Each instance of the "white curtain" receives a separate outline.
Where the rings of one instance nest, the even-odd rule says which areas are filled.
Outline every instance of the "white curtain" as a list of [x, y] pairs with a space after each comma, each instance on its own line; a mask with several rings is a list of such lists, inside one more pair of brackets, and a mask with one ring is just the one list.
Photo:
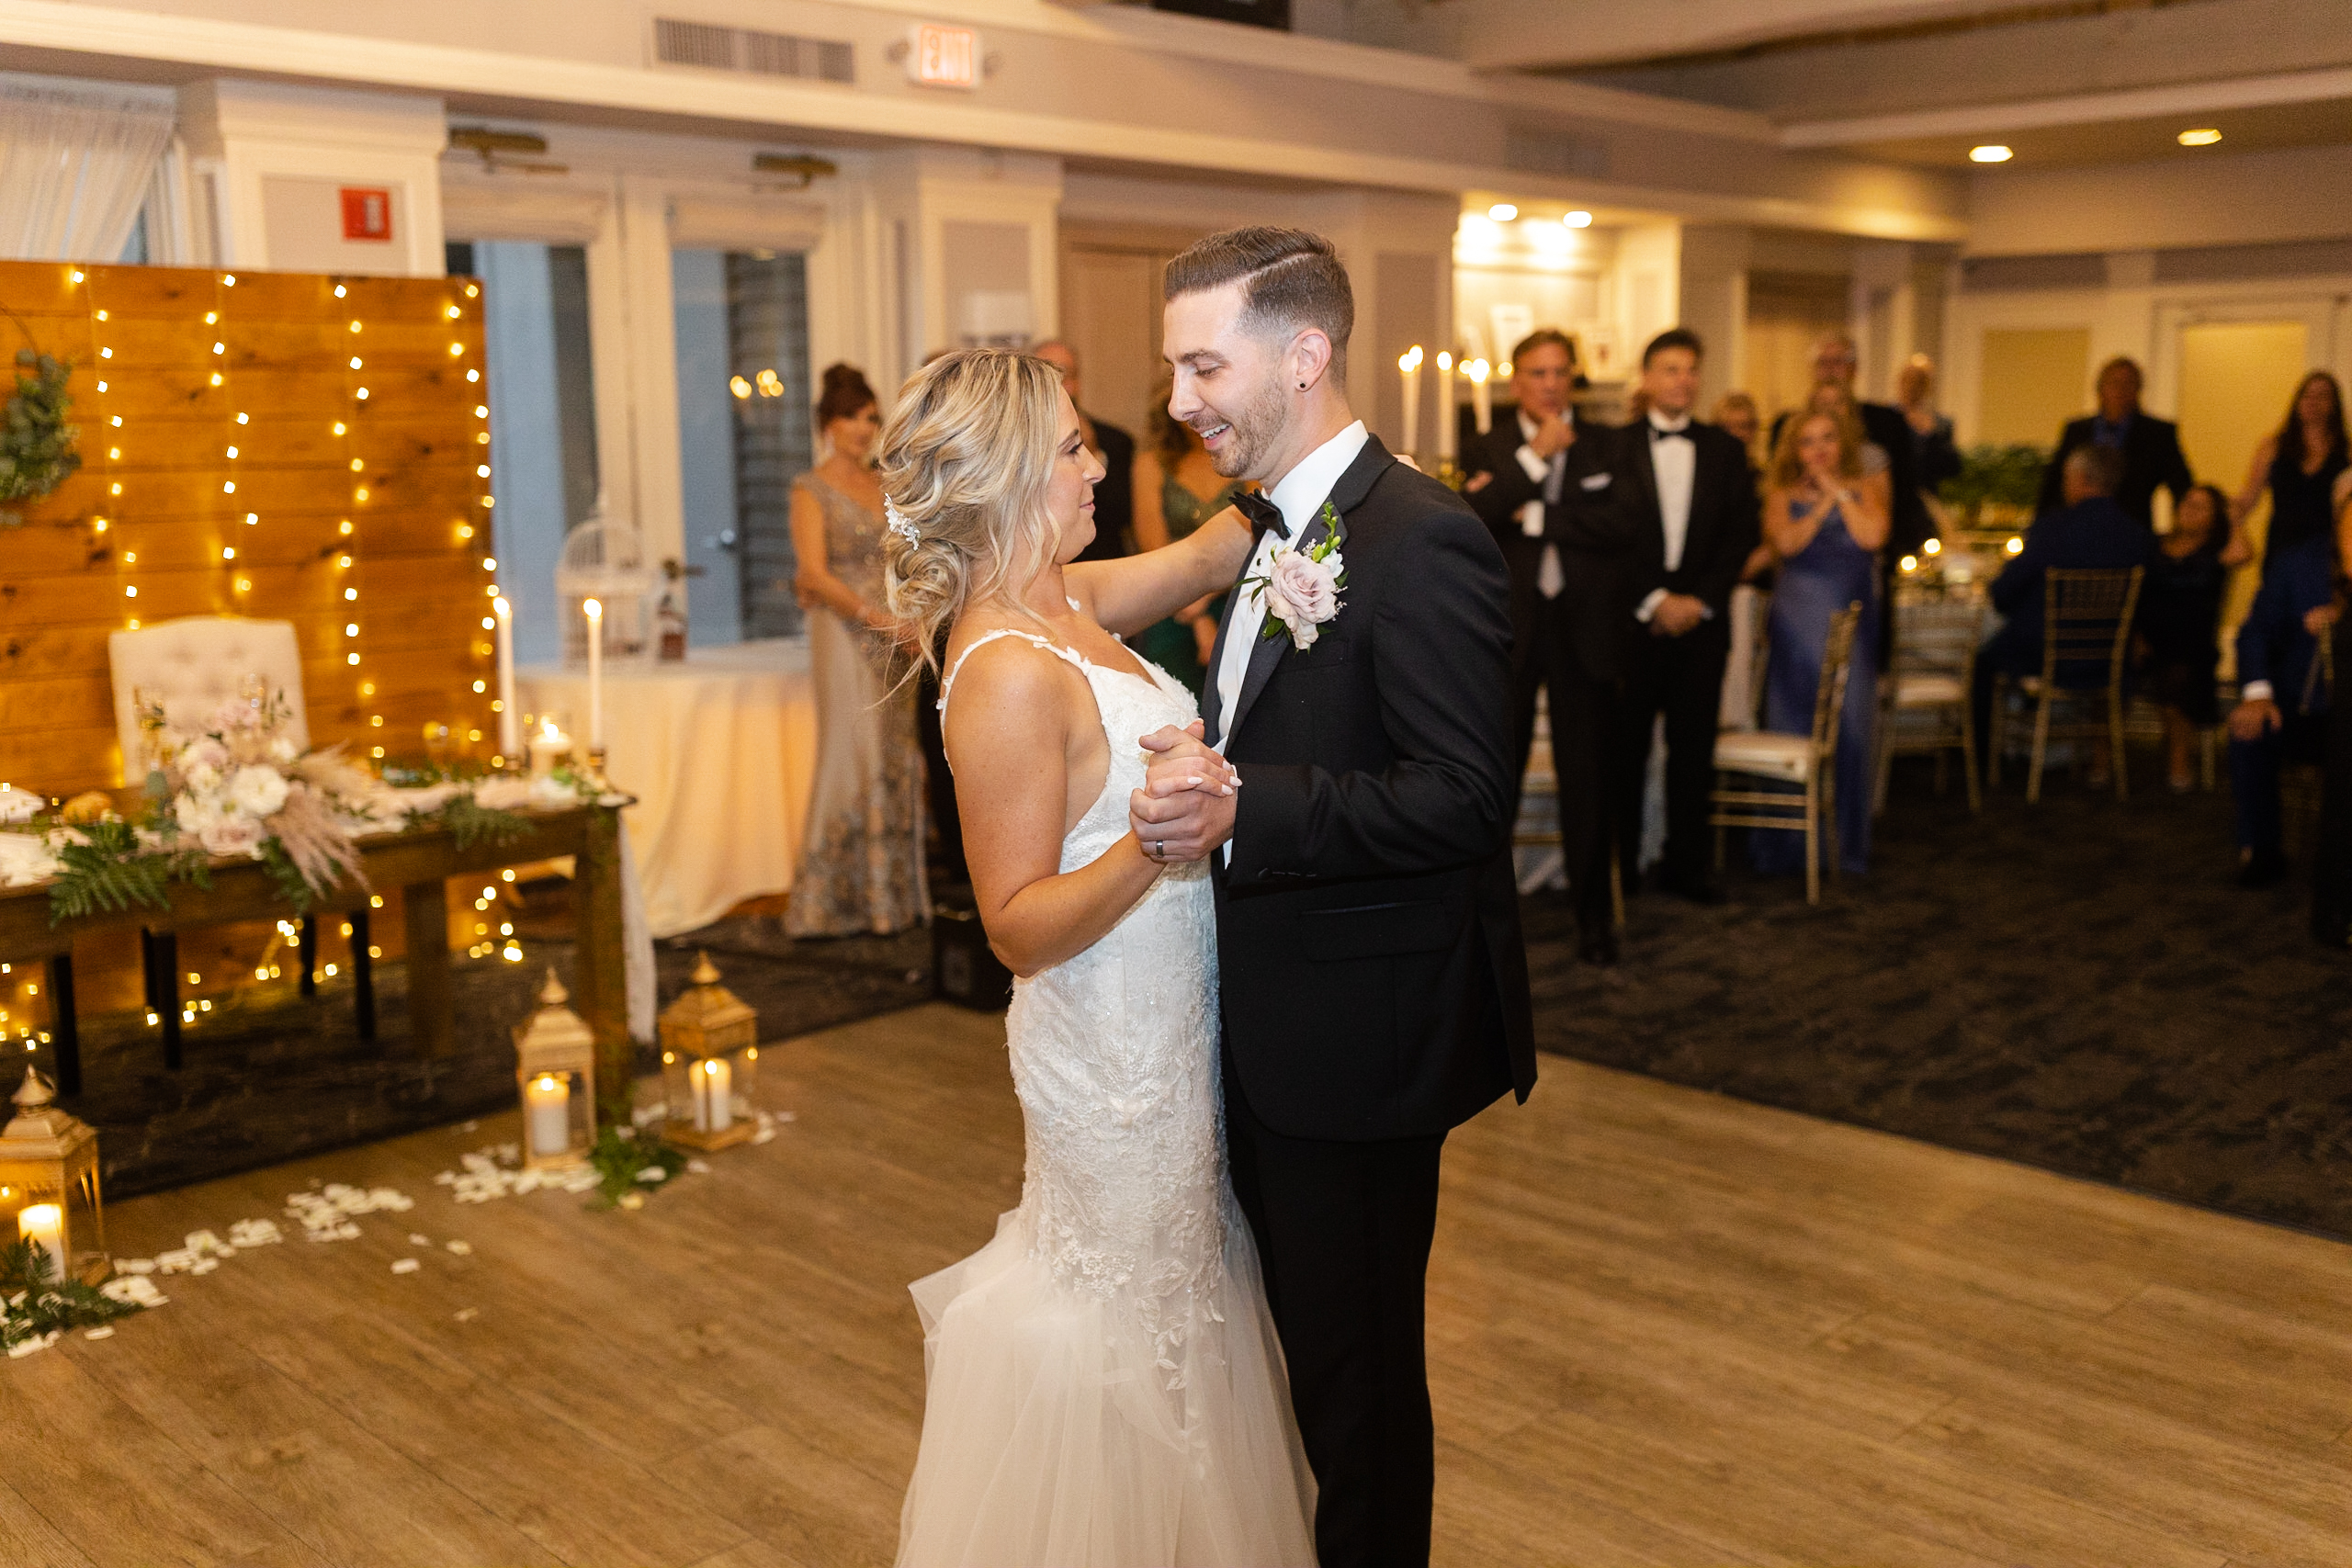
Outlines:
[[123, 253], [174, 130], [175, 111], [169, 100], [131, 91], [40, 85], [0, 79], [0, 258], [112, 263]]

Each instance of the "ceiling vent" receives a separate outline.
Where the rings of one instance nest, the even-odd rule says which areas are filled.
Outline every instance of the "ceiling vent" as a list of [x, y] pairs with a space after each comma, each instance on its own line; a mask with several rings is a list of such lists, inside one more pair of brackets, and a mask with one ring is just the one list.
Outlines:
[[854, 81], [852, 44], [763, 31], [657, 17], [654, 26], [655, 56], [663, 64], [847, 84]]

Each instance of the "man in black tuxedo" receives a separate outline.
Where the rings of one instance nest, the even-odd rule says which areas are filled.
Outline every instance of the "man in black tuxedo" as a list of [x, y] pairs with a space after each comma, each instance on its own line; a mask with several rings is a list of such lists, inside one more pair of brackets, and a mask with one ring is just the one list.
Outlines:
[[[1132, 803], [1135, 832], [1164, 860], [1209, 857], [1216, 893], [1228, 1156], [1236, 1195], [1257, 1240], [1306, 1455], [1318, 1483], [1316, 1541], [1324, 1568], [1426, 1564], [1430, 1547], [1434, 1442], [1424, 1362], [1424, 1276], [1436, 1218], [1440, 1152], [1448, 1130], [1534, 1078], [1531, 1006], [1509, 847], [1513, 789], [1508, 574], [1491, 536], [1450, 490], [1396, 461], [1348, 408], [1343, 368], [1354, 308], [1348, 276], [1328, 240], [1296, 231], [1252, 227], [1211, 236], [1169, 264], [1164, 350], [1176, 377], [1169, 411], [1201, 434], [1220, 473], [1264, 487], [1240, 503], [1261, 535], [1227, 609], [1204, 696], [1206, 736], [1169, 728], [1143, 739], [1159, 755]], [[1270, 621], [1262, 578], [1283, 551], [1313, 552], [1336, 539], [1346, 570], [1337, 615], [1316, 626]], [[1241, 781], [1229, 795], [1187, 786], [1205, 749], [1221, 748]]]
[[1630, 605], [1622, 621], [1625, 684], [1613, 761], [1618, 773], [1611, 795], [1617, 818], [1617, 852], [1630, 887], [1641, 837], [1642, 803], [1656, 718], [1665, 717], [1668, 824], [1662, 882], [1668, 889], [1704, 904], [1724, 897], [1711, 872], [1710, 800], [1722, 687], [1729, 651], [1729, 598], [1760, 535], [1758, 499], [1746, 450], [1738, 439], [1690, 417], [1699, 391], [1702, 346], [1696, 335], [1679, 328], [1658, 334], [1645, 349], [1640, 387], [1647, 412], [1617, 434], [1615, 487], [1627, 519], [1623, 556]]
[[1516, 409], [1503, 412], [1487, 435], [1475, 435], [1464, 448], [1464, 496], [1493, 535], [1509, 567], [1512, 628], [1511, 682], [1516, 778], [1524, 773], [1532, 741], [1537, 691], [1548, 691], [1551, 741], [1563, 851], [1578, 919], [1580, 952], [1585, 960], [1607, 966], [1618, 959], [1609, 873], [1611, 837], [1604, 760], [1613, 737], [1622, 621], [1629, 610], [1615, 530], [1611, 433], [1579, 426], [1569, 401], [1574, 378], [1573, 346], [1564, 333], [1545, 328], [1522, 340], [1511, 353]]
[[2057, 511], [2063, 504], [2063, 468], [2071, 453], [2088, 445], [2112, 449], [2120, 460], [2120, 474], [2113, 492], [2113, 501], [2144, 527], [2153, 528], [2153, 496], [2159, 487], [2170, 491], [2177, 505], [2193, 485], [2193, 476], [2180, 447], [2177, 424], [2147, 414], [2140, 406], [2144, 379], [2139, 365], [2128, 356], [2119, 356], [2103, 366], [2098, 380], [2098, 412], [2064, 424], [2056, 449], [2044, 469], [2036, 514]]
[[1131, 434], [1086, 412], [1081, 393], [1080, 364], [1073, 347], [1057, 338], [1036, 344], [1030, 353], [1060, 369], [1065, 389], [1079, 412], [1082, 440], [1102, 463], [1105, 476], [1094, 486], [1096, 535], [1075, 559], [1081, 560], [1115, 559], [1133, 550], [1133, 476], [1136, 448]]

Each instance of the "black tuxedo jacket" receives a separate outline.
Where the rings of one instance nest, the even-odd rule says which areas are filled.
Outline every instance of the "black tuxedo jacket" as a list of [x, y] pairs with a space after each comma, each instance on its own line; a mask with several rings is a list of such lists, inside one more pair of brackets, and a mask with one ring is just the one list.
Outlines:
[[[2193, 485], [2193, 476], [2179, 445], [2177, 424], [2138, 412], [2127, 425], [2122, 448], [2122, 473], [2113, 497], [2125, 512], [2143, 525], [2153, 528], [2153, 496], [2159, 487], [2171, 491], [2177, 504]], [[2063, 469], [2068, 454], [2095, 441], [2096, 417], [2086, 416], [2065, 424], [2055, 451], [2043, 471], [2036, 516], [2063, 509]]]
[[[1340, 612], [1303, 652], [1283, 632], [1254, 646], [1231, 723], [1209, 735], [1243, 774], [1228, 867], [1215, 857], [1225, 1047], [1253, 1113], [1274, 1132], [1301, 1138], [1366, 1141], [1442, 1134], [1513, 1089], [1523, 1100], [1535, 1077], [1529, 985], [1510, 853], [1514, 767], [1506, 570], [1488, 532], [1449, 489], [1397, 462], [1374, 436], [1335, 485], [1329, 500], [1342, 520], [1345, 581]], [[1319, 520], [1298, 543], [1306, 548], [1324, 533]]]
[[1544, 483], [1531, 479], [1515, 456], [1523, 440], [1515, 412], [1507, 419], [1498, 413], [1488, 435], [1477, 436], [1463, 449], [1462, 466], [1468, 475], [1488, 474], [1487, 482], [1464, 496], [1495, 539], [1508, 566], [1514, 625], [1532, 625], [1543, 554], [1547, 544], [1556, 547], [1565, 582], [1561, 592], [1579, 661], [1592, 677], [1606, 680], [1616, 675], [1623, 628], [1618, 623], [1630, 615], [1633, 603], [1626, 595], [1623, 548], [1627, 536], [1612, 467], [1614, 431], [1574, 420], [1577, 439], [1567, 450], [1559, 502], [1546, 505], [1542, 537], [1526, 535], [1517, 515], [1529, 502], [1543, 502]]
[[1136, 453], [1134, 439], [1126, 431], [1090, 415], [1102, 447], [1105, 476], [1094, 488], [1096, 536], [1076, 558], [1083, 561], [1122, 558], [1133, 550], [1133, 470]]
[[[1615, 473], [1629, 538], [1626, 550], [1628, 603], [1635, 607], [1657, 589], [1698, 597], [1712, 610], [1716, 624], [1728, 627], [1728, 599], [1760, 536], [1760, 506], [1755, 479], [1743, 444], [1719, 428], [1693, 420], [1687, 428], [1695, 448], [1694, 478], [1689, 522], [1679, 564], [1670, 572], [1665, 565], [1665, 536], [1646, 418], [1615, 431]], [[1625, 619], [1630, 628], [1640, 629], [1628, 610]]]

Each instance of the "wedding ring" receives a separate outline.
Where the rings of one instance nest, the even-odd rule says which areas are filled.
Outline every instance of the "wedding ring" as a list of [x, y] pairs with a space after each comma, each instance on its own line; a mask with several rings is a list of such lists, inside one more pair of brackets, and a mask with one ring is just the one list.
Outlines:
[[1155, 859], [1163, 859], [1165, 854], [1165, 840], [1154, 840], [1153, 854]]

